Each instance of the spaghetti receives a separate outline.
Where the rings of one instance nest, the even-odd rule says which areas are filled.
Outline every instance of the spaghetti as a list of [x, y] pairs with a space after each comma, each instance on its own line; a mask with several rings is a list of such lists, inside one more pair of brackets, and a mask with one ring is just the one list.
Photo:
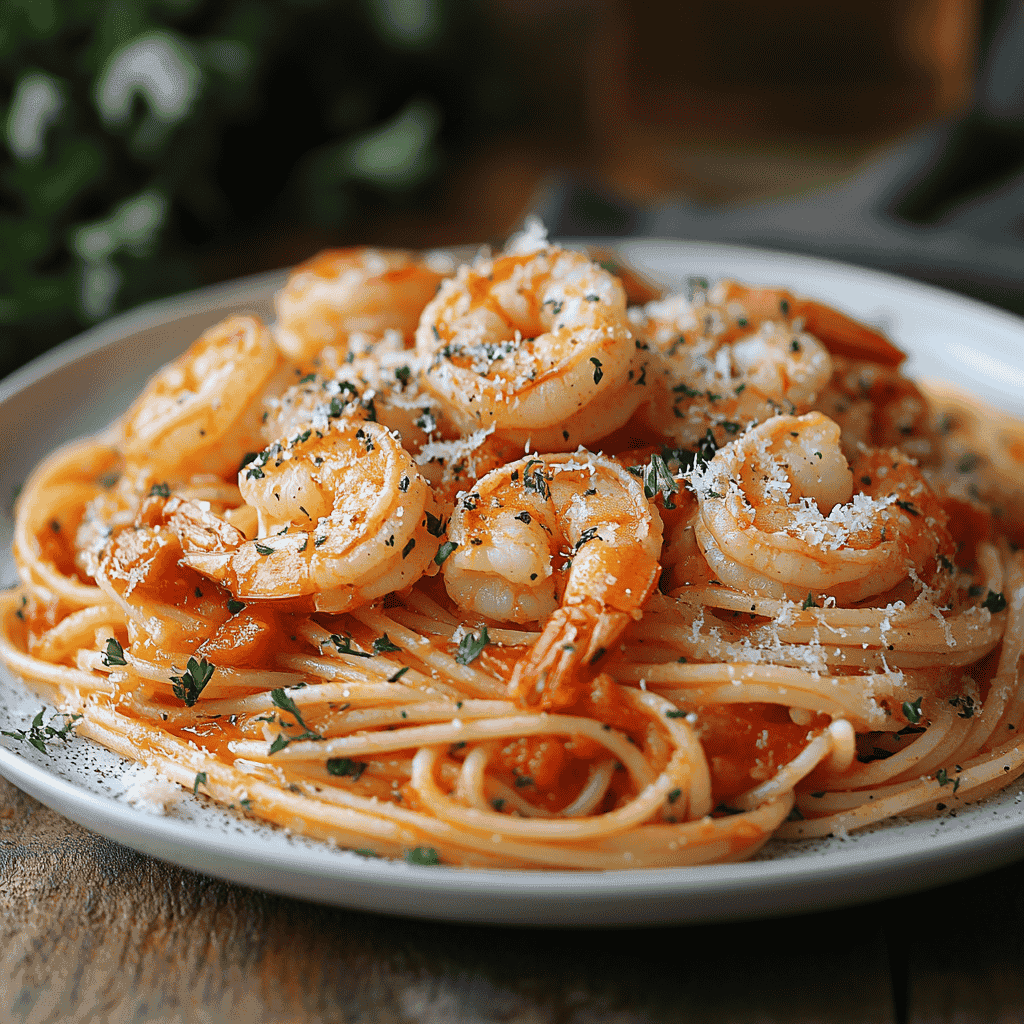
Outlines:
[[884, 337], [813, 300], [726, 283], [632, 306], [617, 275], [528, 231], [502, 253], [443, 276], [436, 261], [370, 251], [328, 254], [301, 267], [280, 300], [274, 331], [248, 316], [220, 323], [156, 377], [125, 416], [101, 436], [56, 451], [27, 480], [18, 502], [13, 550], [22, 584], [0, 597], [0, 653], [10, 670], [48, 690], [71, 729], [217, 803], [366, 855], [485, 867], [604, 869], [688, 865], [749, 858], [767, 839], [824, 836], [905, 814], [931, 813], [988, 796], [1024, 772], [1019, 662], [1024, 649], [1024, 565], [1012, 503], [1019, 424], [977, 413], [952, 391], [926, 398], [897, 368], [902, 356]]

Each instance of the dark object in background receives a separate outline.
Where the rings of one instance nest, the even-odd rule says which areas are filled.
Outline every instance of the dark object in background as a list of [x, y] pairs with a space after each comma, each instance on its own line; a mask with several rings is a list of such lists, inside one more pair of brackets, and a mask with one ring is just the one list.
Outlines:
[[554, 181], [534, 207], [554, 235], [644, 235], [757, 245], [818, 255], [884, 269], [936, 283], [1024, 314], [1024, 7], [1012, 0], [986, 3], [982, 12], [979, 70], [972, 106], [965, 116], [920, 129], [843, 182], [796, 198], [715, 207], [682, 198], [645, 207], [620, 202], [603, 189], [570, 179]]
[[[154, 0], [129, 2], [35, 0], [0, 5], [0, 124], [5, 144], [0, 152], [0, 375], [112, 312], [198, 284], [208, 249], [244, 252], [302, 235], [298, 257], [326, 244], [372, 203], [384, 198], [391, 206], [420, 203], [464, 142], [506, 122], [515, 105], [515, 76], [503, 69], [500, 52], [471, 0]], [[230, 273], [276, 265], [271, 256], [232, 266]]]

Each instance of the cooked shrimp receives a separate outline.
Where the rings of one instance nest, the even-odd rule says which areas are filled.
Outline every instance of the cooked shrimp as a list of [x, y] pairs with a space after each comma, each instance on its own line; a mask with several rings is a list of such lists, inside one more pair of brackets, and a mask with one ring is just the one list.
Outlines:
[[338, 419], [322, 430], [309, 428], [289, 440], [272, 444], [246, 465], [238, 476], [242, 497], [258, 514], [258, 536], [251, 540], [219, 521], [213, 523], [195, 504], [171, 522], [185, 552], [182, 562], [228, 587], [237, 597], [247, 599], [297, 598], [314, 594], [317, 610], [342, 611], [409, 586], [430, 567], [443, 529], [429, 488], [398, 439], [381, 424]]
[[493, 426], [498, 436], [545, 451], [562, 450], [594, 441], [625, 423], [645, 392], [643, 370], [645, 353], [636, 347], [626, 318], [624, 293], [620, 281], [582, 254], [544, 245], [530, 252], [515, 252], [459, 269], [457, 276], [444, 282], [436, 298], [424, 310], [417, 333], [417, 352], [427, 360], [424, 384], [440, 401], [463, 434]]
[[849, 464], [841, 451], [839, 426], [818, 411], [798, 417], [780, 416], [770, 419], [719, 450], [705, 465], [696, 467], [690, 476], [699, 501], [694, 533], [708, 564], [723, 583], [749, 593], [796, 600], [831, 597], [844, 604], [883, 594], [908, 577], [923, 587], [937, 580], [955, 553], [943, 506], [915, 465], [896, 450], [868, 449]]
[[333, 420], [359, 421], [376, 420], [375, 395], [373, 391], [350, 381], [323, 377], [310, 373], [288, 388], [279, 396], [273, 396], [267, 402], [261, 432], [266, 445], [280, 438], [296, 436], [308, 428], [324, 431]]
[[461, 497], [448, 528], [449, 541], [456, 546], [444, 563], [445, 584], [451, 597], [461, 608], [490, 618], [521, 623], [546, 622], [543, 633], [528, 656], [517, 665], [510, 685], [513, 694], [527, 703], [563, 707], [574, 701], [580, 681], [577, 667], [595, 664], [640, 610], [658, 580], [662, 530], [661, 517], [645, 496], [642, 482], [609, 458], [582, 452], [528, 457], [490, 472]]
[[307, 425], [322, 430], [329, 421], [340, 417], [377, 421], [400, 433], [408, 451], [415, 453], [443, 429], [440, 402], [422, 389], [420, 382], [420, 361], [415, 353], [400, 347], [400, 339], [393, 335], [353, 355], [352, 359], [329, 370], [325, 367], [319, 372], [307, 374], [280, 395], [268, 400], [263, 432], [267, 442], [301, 432]]
[[640, 335], [652, 352], [652, 388], [643, 412], [647, 425], [677, 446], [691, 447], [705, 437], [709, 429], [720, 445], [754, 422], [759, 422], [781, 411], [792, 414], [808, 411], [832, 375], [832, 361], [825, 347], [811, 335], [793, 330], [789, 323], [768, 321], [746, 329], [725, 329], [723, 319], [704, 316], [683, 295], [675, 295], [631, 313]]
[[833, 377], [814, 405], [841, 426], [843, 452], [851, 459], [863, 447], [896, 447], [923, 465], [937, 462], [939, 447], [937, 435], [931, 424], [928, 402], [915, 383], [894, 368], [876, 363], [835, 357]]
[[144, 467], [147, 472], [160, 479], [187, 477], [195, 473], [235, 474], [244, 454], [258, 447], [263, 395], [272, 388], [282, 360], [269, 330], [254, 316], [233, 316], [206, 331], [183, 355], [166, 366], [153, 378], [125, 416], [122, 426], [125, 462]]
[[267, 440], [299, 434], [307, 427], [324, 430], [329, 422], [340, 418], [377, 421], [398, 433], [443, 507], [450, 515], [457, 495], [490, 470], [517, 458], [522, 447], [494, 437], [493, 429], [477, 431], [465, 438], [445, 419], [439, 399], [423, 390], [417, 368], [420, 360], [410, 351], [391, 352], [388, 343], [381, 343], [370, 356], [361, 356], [338, 368], [336, 376], [326, 378], [310, 373], [269, 403], [263, 432]]
[[730, 280], [722, 280], [710, 289], [697, 287], [694, 294], [693, 310], [696, 319], [703, 324], [704, 334], [712, 333], [727, 343], [767, 322], [788, 324], [817, 338], [831, 354], [898, 367], [906, 358], [904, 353], [895, 346], [881, 333], [837, 310], [813, 299], [794, 295], [785, 289], [752, 287]]
[[301, 363], [313, 359], [324, 346], [331, 345], [346, 351], [349, 337], [355, 333], [364, 333], [379, 339], [389, 330], [399, 331], [406, 343], [411, 344], [422, 310], [434, 295], [441, 280], [450, 267], [446, 261], [423, 259], [413, 252], [368, 248], [350, 248], [324, 251], [295, 268], [284, 288], [275, 297], [278, 344], [293, 361]]
[[193, 651], [231, 615], [228, 605], [230, 595], [222, 589], [211, 585], [192, 569], [182, 564], [182, 551], [178, 538], [163, 523], [164, 499], [157, 497], [144, 500], [133, 525], [116, 529], [96, 559], [96, 580], [102, 591], [124, 611], [128, 620], [130, 640], [138, 642], [137, 653], [145, 650], [161, 658], [181, 649]]

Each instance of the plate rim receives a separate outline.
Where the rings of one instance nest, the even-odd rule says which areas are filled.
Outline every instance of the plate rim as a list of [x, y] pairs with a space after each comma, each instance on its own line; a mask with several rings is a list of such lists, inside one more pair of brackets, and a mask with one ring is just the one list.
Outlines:
[[[389, 914], [473, 923], [566, 926], [665, 924], [736, 920], [839, 907], [897, 894], [885, 884], [902, 855], [875, 849], [837, 866], [826, 852], [814, 866], [801, 856], [684, 868], [628, 869], [606, 872], [501, 870], [419, 866], [390, 861], [367, 861], [352, 854], [338, 860], [325, 843], [320, 872], [329, 864], [338, 868], [313, 877], [354, 883], [356, 890], [341, 901], [304, 884], [320, 858], [305, 858], [306, 870], [288, 869], [276, 847], [256, 851], [234, 866], [270, 871], [270, 879], [247, 877], [207, 856], [199, 870], [265, 891]], [[167, 324], [205, 310], [250, 301], [279, 287], [288, 270], [275, 270], [242, 277], [141, 305], [89, 328], [0, 380], [0, 406], [60, 372], [139, 332]], [[112, 796], [92, 792], [40, 766], [0, 740], [0, 774], [59, 813], [111, 839], [184, 867], [196, 868], [196, 859], [186, 857], [190, 838], [181, 836], [181, 819], [159, 818], [131, 808]], [[757, 246], [660, 238], [573, 238], [558, 242], [630, 252], [645, 246], [686, 259], [705, 253], [721, 258], [773, 260], [803, 270], [828, 272], [916, 294], [928, 303], [952, 301], [1024, 336], [1024, 318], [948, 289], [872, 268]], [[1024, 819], [1007, 826], [978, 827], [972, 836], [939, 837], [913, 853], [918, 878], [899, 884], [899, 894], [944, 884], [1024, 857]], [[745, 904], [755, 884], [774, 884], [776, 893], [762, 893], [757, 905]], [[565, 900], [581, 901], [579, 917], [565, 920]], [[666, 891], [691, 905], [657, 907]], [[410, 906], [394, 898], [414, 893], [428, 905]], [[141, 845], [132, 842], [124, 827], [135, 824]], [[848, 889], [837, 894], [834, 884], [838, 869]], [[461, 891], [453, 900], [452, 877], [458, 877]], [[499, 884], [515, 896], [500, 900]], [[182, 853], [155, 848], [176, 844]], [[4, 669], [5, 676], [23, 686], [20, 679]], [[535, 901], [523, 913], [522, 901]]]

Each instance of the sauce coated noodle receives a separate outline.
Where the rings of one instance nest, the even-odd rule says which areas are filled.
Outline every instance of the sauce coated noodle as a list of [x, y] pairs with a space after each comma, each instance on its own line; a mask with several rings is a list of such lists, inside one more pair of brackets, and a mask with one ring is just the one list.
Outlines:
[[[18, 504], [14, 549], [22, 584], [0, 598], [2, 654], [9, 668], [47, 691], [61, 712], [50, 730], [73, 729], [204, 797], [358, 852], [428, 864], [593, 869], [685, 865], [748, 858], [770, 837], [801, 838], [852, 830], [895, 815], [937, 812], [994, 792], [1024, 771], [1018, 662], [1024, 649], [1024, 580], [1015, 481], [1024, 457], [1024, 425], [979, 413], [950, 391], [929, 401], [897, 368], [902, 355], [886, 338], [817, 300], [726, 282], [632, 304], [615, 270], [549, 244], [536, 227], [513, 239], [506, 252], [454, 271], [410, 253], [347, 250], [306, 263], [280, 297], [281, 329], [243, 316], [208, 331], [102, 436], [57, 451], [27, 481]], [[28, 723], [7, 723], [7, 735], [33, 736]]]

